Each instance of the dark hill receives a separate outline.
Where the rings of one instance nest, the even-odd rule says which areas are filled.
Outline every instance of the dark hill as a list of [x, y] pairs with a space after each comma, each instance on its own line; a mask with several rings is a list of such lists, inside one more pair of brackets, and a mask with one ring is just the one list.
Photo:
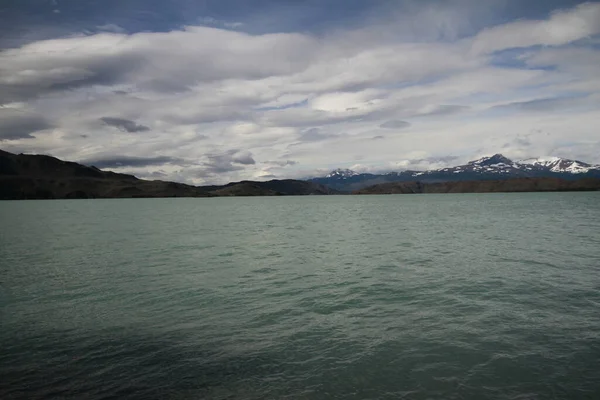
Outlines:
[[135, 176], [106, 171], [102, 171], [95, 167], [89, 167], [73, 162], [63, 161], [57, 158], [45, 155], [27, 155], [21, 154], [17, 155], [0, 150], [0, 176], [25, 176], [33, 178], [50, 178], [54, 179], [67, 178], [80, 178], [113, 179], [138, 180]]
[[174, 182], [141, 180], [131, 175], [110, 172], [72, 162], [63, 161], [53, 157], [42, 155], [17, 155], [0, 150], [0, 199], [47, 199], [80, 198], [131, 198], [154, 197], [192, 197], [293, 195], [333, 194], [337, 192], [316, 183], [292, 180], [274, 180], [266, 182], [258, 182], [246, 181], [219, 186], [198, 187]]
[[248, 195], [313, 195], [321, 195], [338, 194], [338, 192], [325, 186], [310, 182], [288, 179], [290, 180], [273, 180], [265, 182], [245, 181], [227, 184], [223, 187], [213, 191], [216, 195], [225, 196]]
[[539, 192], [562, 191], [596, 191], [600, 190], [600, 179], [596, 178], [586, 178], [578, 180], [568, 180], [556, 178], [514, 178], [516, 179], [470, 181], [462, 181], [431, 183], [415, 182], [395, 182], [375, 185], [354, 192], [354, 194], [411, 194], [434, 193], [478, 193], [501, 192]]

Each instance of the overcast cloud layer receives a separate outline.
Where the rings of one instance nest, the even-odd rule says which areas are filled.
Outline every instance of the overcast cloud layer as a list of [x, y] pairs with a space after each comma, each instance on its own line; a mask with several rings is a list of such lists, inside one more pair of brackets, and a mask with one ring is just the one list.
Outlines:
[[[14, 8], [0, 8], [0, 15], [12, 16], [11, 35], [0, 43], [0, 148], [15, 152], [43, 153], [140, 176], [203, 184], [248, 179], [263, 179], [313, 176], [343, 166], [362, 171], [377, 171], [439, 167], [499, 152], [511, 157], [562, 156], [600, 164], [600, 3], [489, 1], [437, 1], [373, 2], [372, 7], [360, 7], [335, 1], [295, 3], [262, 1], [253, 9], [247, 4], [228, 16], [224, 9], [185, 9], [189, 2], [169, 1], [170, 12], [187, 17], [153, 22], [155, 28], [140, 26], [130, 7], [116, 5], [100, 20], [73, 14], [73, 2], [54, 0], [45, 5], [47, 9], [30, 9], [30, 1], [14, 2]], [[236, 10], [237, 1], [221, 1]], [[72, 21], [56, 15], [73, 15]]]

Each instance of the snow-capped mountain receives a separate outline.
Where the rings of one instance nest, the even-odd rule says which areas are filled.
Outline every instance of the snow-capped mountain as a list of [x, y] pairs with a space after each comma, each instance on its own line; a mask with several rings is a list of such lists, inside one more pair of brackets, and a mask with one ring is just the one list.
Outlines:
[[519, 161], [520, 164], [532, 165], [550, 169], [550, 171], [559, 173], [563, 172], [564, 173], [580, 174], [589, 172], [591, 170], [600, 168], [597, 164], [596, 166], [579, 161], [559, 158], [557, 157], [549, 157], [547, 158], [540, 158], [528, 159]]
[[326, 176], [310, 179], [310, 181], [326, 185], [338, 190], [347, 191], [355, 190], [375, 184], [388, 182], [407, 181], [437, 182], [450, 181], [505, 179], [523, 177], [555, 177], [565, 179], [578, 179], [584, 177], [600, 177], [600, 165], [592, 165], [581, 161], [550, 157], [514, 161], [500, 154], [496, 154], [492, 156], [485, 157], [457, 166], [425, 171], [403, 171], [380, 174], [358, 173], [348, 169], [336, 169]]
[[326, 174], [326, 178], [341, 178], [343, 179], [354, 176], [358, 175], [360, 174], [356, 172], [349, 169], [339, 169], [339, 168], [334, 170], [327, 175]]
[[469, 172], [473, 173], [488, 174], [520, 174], [526, 167], [509, 159], [501, 154], [495, 154], [495, 155], [468, 162], [467, 164], [454, 167], [440, 169], [436, 170], [426, 171], [424, 173], [425, 175], [433, 173], [446, 172], [450, 172], [454, 174], [460, 174]]

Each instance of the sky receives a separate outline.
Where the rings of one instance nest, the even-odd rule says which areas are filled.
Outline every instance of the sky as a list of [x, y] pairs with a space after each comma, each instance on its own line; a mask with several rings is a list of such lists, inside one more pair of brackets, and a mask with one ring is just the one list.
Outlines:
[[360, 172], [376, 172], [439, 168], [498, 153], [514, 159], [555, 156], [600, 164], [600, 2], [557, 0], [170, 0], [0, 0], [0, 148], [9, 152], [44, 154], [145, 178], [179, 181], [194, 184], [216, 184], [247, 179], [302, 178], [320, 175], [336, 168], [350, 168]]

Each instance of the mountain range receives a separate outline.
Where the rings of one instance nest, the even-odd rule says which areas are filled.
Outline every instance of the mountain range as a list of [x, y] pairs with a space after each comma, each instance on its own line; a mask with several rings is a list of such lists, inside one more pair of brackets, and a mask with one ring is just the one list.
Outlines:
[[554, 157], [548, 158], [538, 158], [514, 161], [500, 154], [478, 159], [459, 166], [423, 171], [408, 170], [399, 172], [391, 172], [382, 174], [360, 173], [347, 169], [337, 169], [325, 176], [312, 178], [308, 180], [344, 192], [353, 192], [370, 186], [394, 182], [411, 182], [434, 183], [460, 181], [503, 180], [517, 178], [557, 178], [565, 180], [575, 180], [585, 178], [600, 178], [600, 165], [593, 165], [580, 161]]

